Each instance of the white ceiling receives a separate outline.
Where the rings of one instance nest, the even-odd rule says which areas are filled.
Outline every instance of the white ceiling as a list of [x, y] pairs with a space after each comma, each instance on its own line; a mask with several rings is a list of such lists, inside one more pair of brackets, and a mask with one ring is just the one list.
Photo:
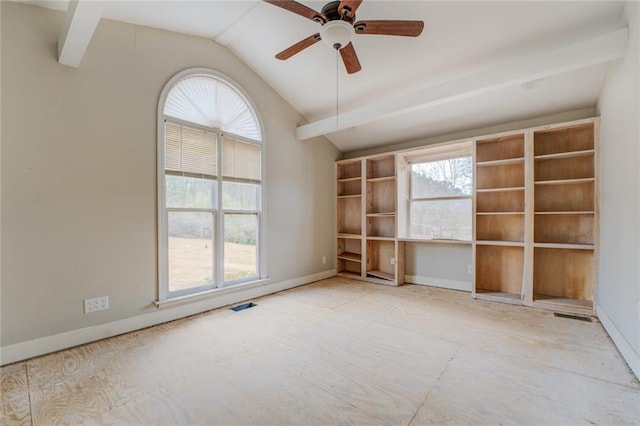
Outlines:
[[[566, 2], [535, 1], [531, 2], [392, 1], [365, 0], [357, 12], [357, 20], [382, 19], [424, 20], [425, 29], [419, 38], [366, 35], [356, 35], [354, 43], [363, 71], [348, 76], [341, 63], [338, 69], [338, 102], [340, 113], [352, 110], [489, 68], [503, 61], [535, 54], [601, 34], [623, 26], [620, 19], [625, 3], [608, 1]], [[320, 42], [285, 61], [274, 59], [276, 53], [319, 30], [319, 24], [264, 2], [238, 0], [234, 1], [112, 1], [107, 3], [102, 17], [210, 38], [226, 46], [245, 62], [310, 122], [336, 115], [336, 53]], [[488, 93], [327, 134], [328, 138], [342, 151], [350, 151], [491, 125], [574, 109], [595, 106], [603, 83], [606, 65], [601, 64], [553, 76], [538, 88], [526, 89], [518, 86], [494, 90]], [[65, 11], [68, 2], [28, 1]], [[304, 5], [319, 11], [325, 2], [301, 0]]]

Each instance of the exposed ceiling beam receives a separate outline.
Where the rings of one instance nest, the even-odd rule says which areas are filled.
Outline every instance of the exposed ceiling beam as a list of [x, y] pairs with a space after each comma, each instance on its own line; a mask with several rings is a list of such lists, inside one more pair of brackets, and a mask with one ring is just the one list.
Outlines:
[[426, 108], [479, 95], [488, 92], [600, 64], [623, 57], [627, 53], [628, 37], [628, 29], [624, 28], [609, 33], [534, 55], [509, 60], [482, 71], [437, 85], [424, 88], [408, 94], [376, 102], [366, 106], [303, 125], [297, 127], [296, 134], [299, 139], [303, 140]]
[[105, 2], [101, 1], [81, 0], [71, 0], [68, 5], [65, 23], [58, 41], [58, 59], [59, 63], [72, 67], [78, 67], [84, 55], [88, 45], [97, 27], [105, 7]]

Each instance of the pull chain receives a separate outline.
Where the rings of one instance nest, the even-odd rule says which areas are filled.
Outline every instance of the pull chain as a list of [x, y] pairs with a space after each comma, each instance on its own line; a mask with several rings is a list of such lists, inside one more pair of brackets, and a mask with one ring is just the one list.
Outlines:
[[339, 49], [336, 49], [336, 128], [338, 127], [339, 121], [338, 123], [339, 117], [339, 87], [338, 82], [339, 84]]

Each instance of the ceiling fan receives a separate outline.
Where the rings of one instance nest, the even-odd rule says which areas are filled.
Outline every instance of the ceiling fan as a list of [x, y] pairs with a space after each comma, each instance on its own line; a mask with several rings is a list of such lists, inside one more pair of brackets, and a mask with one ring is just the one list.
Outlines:
[[320, 32], [310, 36], [289, 47], [276, 55], [276, 59], [285, 60], [318, 42], [322, 40], [334, 49], [339, 50], [347, 72], [352, 74], [362, 69], [351, 40], [355, 34], [376, 35], [389, 35], [415, 37], [420, 35], [424, 26], [424, 21], [392, 20], [380, 20], [356, 21], [356, 12], [363, 0], [352, 0], [332, 1], [328, 3], [318, 12], [302, 4], [292, 0], [264, 0], [264, 1], [314, 21], [322, 25]]

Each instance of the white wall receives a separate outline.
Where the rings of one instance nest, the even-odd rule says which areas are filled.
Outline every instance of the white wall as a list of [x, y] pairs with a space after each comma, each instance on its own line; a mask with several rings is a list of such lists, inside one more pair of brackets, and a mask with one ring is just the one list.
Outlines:
[[601, 172], [600, 199], [601, 213], [600, 218], [600, 248], [598, 314], [607, 330], [635, 373], [640, 377], [640, 154], [640, 53], [640, 3], [633, 1], [626, 4], [625, 15], [630, 30], [629, 51], [626, 57], [610, 65], [598, 104], [598, 109], [601, 116], [600, 149], [600, 168]]
[[[339, 153], [325, 138], [299, 142], [293, 131], [302, 118], [260, 78], [228, 50], [210, 40], [111, 21], [102, 20], [78, 69], [57, 64], [56, 43], [65, 14], [14, 2], [3, 2], [2, 19], [2, 189], [2, 314], [1, 318], [3, 363], [34, 352], [57, 349], [56, 345], [68, 345], [127, 331], [127, 327], [142, 326], [255, 295], [257, 290], [217, 300], [158, 310], [151, 304], [157, 298], [156, 227], [156, 115], [159, 93], [171, 76], [188, 67], [208, 67], [226, 74], [242, 86], [254, 101], [264, 122], [267, 162], [267, 270], [272, 283], [295, 285], [333, 272], [334, 230], [334, 187], [333, 164]], [[109, 295], [110, 310], [83, 315], [83, 298]], [[322, 265], [321, 256], [326, 255], [330, 263]]]

